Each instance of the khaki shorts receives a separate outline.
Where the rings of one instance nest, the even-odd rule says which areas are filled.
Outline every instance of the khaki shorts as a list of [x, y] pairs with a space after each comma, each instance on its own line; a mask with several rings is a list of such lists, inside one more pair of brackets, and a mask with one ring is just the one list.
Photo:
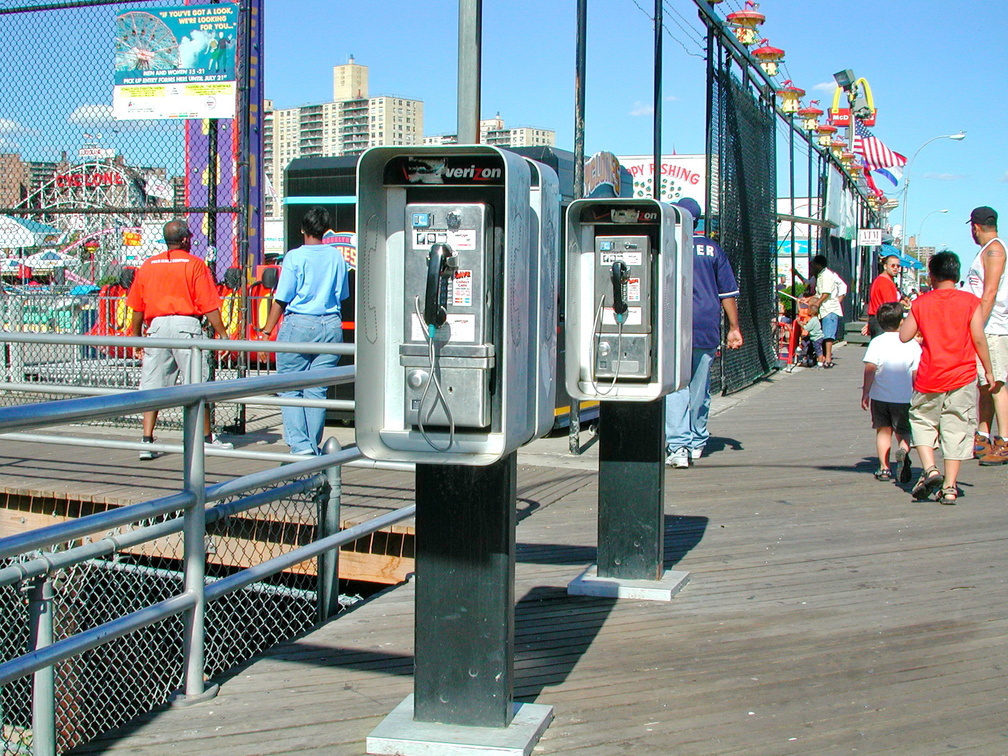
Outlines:
[[[184, 383], [207, 381], [209, 374], [209, 353], [203, 353], [198, 369], [190, 368], [192, 350], [185, 348], [174, 349], [152, 348], [144, 348], [139, 389], [148, 389], [170, 387], [179, 382]], [[194, 317], [170, 315], [154, 318], [146, 332], [147, 336], [153, 338], [176, 338], [191, 339], [202, 338], [203, 334], [199, 319]]]
[[[991, 361], [994, 380], [1004, 382], [1008, 377], [1008, 335], [998, 334], [985, 334]], [[987, 385], [982, 365], [978, 359], [977, 363], [979, 380], [981, 386]]]
[[973, 435], [976, 427], [975, 412], [977, 398], [976, 385], [971, 383], [955, 390], [939, 393], [926, 393], [914, 392], [910, 408], [910, 425], [914, 446], [928, 446], [941, 449], [944, 459], [962, 460], [973, 459]]

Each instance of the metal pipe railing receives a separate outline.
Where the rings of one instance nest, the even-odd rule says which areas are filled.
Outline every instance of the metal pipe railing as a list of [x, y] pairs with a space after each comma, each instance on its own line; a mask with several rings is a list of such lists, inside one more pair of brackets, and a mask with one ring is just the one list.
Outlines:
[[[39, 382], [0, 382], [0, 390], [15, 391], [25, 393], [66, 395], [71, 396], [105, 396], [134, 391], [139, 389], [123, 387], [110, 388], [87, 386], [70, 386], [62, 384]], [[312, 407], [345, 411], [353, 411], [356, 403], [352, 400], [317, 400], [301, 398], [291, 398], [268, 396], [263, 395], [231, 400], [234, 404], [243, 404], [249, 406], [289, 406]]]
[[199, 402], [210, 403], [230, 400], [252, 394], [269, 393], [352, 382], [355, 375], [354, 365], [296, 373], [251, 377], [213, 383], [194, 383], [102, 397], [91, 397], [0, 408], [0, 432], [43, 427], [159, 410], [169, 407], [192, 405]]
[[0, 343], [38, 344], [127, 348], [157, 348], [174, 349], [182, 346], [205, 351], [272, 352], [351, 355], [355, 354], [355, 346], [351, 343], [314, 343], [210, 339], [176, 339], [141, 336], [95, 336], [68, 334], [0, 331]]
[[[0, 408], [0, 438], [30, 442], [137, 450], [138, 443], [104, 439], [87, 439], [23, 432], [53, 426], [181, 406], [183, 410], [183, 444], [156, 444], [157, 449], [183, 453], [183, 486], [178, 493], [48, 526], [0, 540], [0, 559], [8, 559], [90, 537], [98, 539], [0, 569], [0, 586], [32, 580], [36, 594], [31, 651], [0, 666], [0, 685], [34, 673], [33, 734], [40, 747], [55, 742], [52, 678], [53, 665], [172, 616], [183, 615], [183, 687], [178, 699], [189, 704], [215, 695], [215, 685], [208, 688], [204, 680], [206, 603], [324, 554], [323, 567], [334, 574], [319, 574], [319, 618], [331, 616], [334, 598], [338, 604], [337, 548], [415, 514], [413, 504], [344, 531], [338, 531], [341, 464], [370, 465], [355, 447], [342, 450], [330, 443], [323, 456], [307, 458], [272, 452], [204, 449], [202, 433], [207, 404], [218, 402], [297, 404], [298, 400], [278, 400], [264, 394], [353, 381], [354, 366], [292, 374], [276, 374], [221, 382], [193, 383], [160, 389], [118, 392], [84, 387], [55, 387], [59, 393], [92, 395], [53, 402]], [[181, 532], [183, 593], [56, 642], [45, 629], [52, 602], [42, 603], [52, 573]], [[331, 488], [320, 510], [316, 541], [207, 585], [205, 574], [207, 525], [236, 514], [327, 485]], [[0, 343], [35, 343], [92, 346], [191, 348], [196, 366], [203, 350], [263, 350], [263, 342], [223, 342], [210, 339], [178, 340], [0, 333]], [[256, 472], [207, 487], [205, 479], [205, 454], [290, 462], [284, 466]], [[272, 351], [352, 354], [352, 345], [271, 344]], [[180, 515], [118, 535], [107, 531], [175, 513]], [[46, 387], [41, 384], [11, 381], [2, 388], [39, 392]], [[239, 499], [207, 508], [208, 503], [235, 498]], [[412, 465], [395, 465], [396, 469], [411, 469]], [[261, 487], [269, 490], [245, 495]]]
[[[13, 564], [0, 570], [0, 586], [10, 585], [45, 575], [121, 551], [163, 538], [182, 531], [184, 518], [178, 517], [116, 535], [107, 535], [97, 541], [81, 545], [67, 551], [44, 554], [32, 560]], [[297, 495], [321, 485], [326, 479], [319, 475], [210, 508], [206, 510], [206, 522], [208, 526], [227, 517]]]

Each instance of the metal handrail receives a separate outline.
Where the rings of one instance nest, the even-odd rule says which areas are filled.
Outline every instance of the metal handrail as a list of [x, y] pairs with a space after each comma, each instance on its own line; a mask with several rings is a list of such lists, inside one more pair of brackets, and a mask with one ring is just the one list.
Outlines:
[[[183, 405], [182, 490], [178, 493], [60, 523], [0, 540], [0, 558], [11, 558], [181, 510], [182, 515], [119, 535], [108, 535], [57, 554], [50, 553], [0, 570], [0, 586], [29, 580], [41, 597], [49, 573], [182, 531], [184, 588], [180, 594], [56, 642], [51, 642], [51, 632], [35, 634], [47, 644], [0, 665], [0, 686], [34, 672], [33, 711], [52, 712], [52, 665], [179, 613], [184, 615], [184, 698], [195, 702], [213, 694], [204, 684], [204, 617], [208, 602], [320, 555], [325, 559], [334, 549], [415, 514], [415, 504], [404, 507], [343, 531], [332, 532], [339, 525], [332, 513], [341, 493], [339, 467], [362, 456], [355, 447], [333, 452], [328, 441], [325, 454], [206, 487], [202, 427], [206, 403], [240, 399], [252, 395], [353, 381], [354, 367], [348, 367], [184, 385], [105, 396], [80, 398], [0, 409], [0, 435], [45, 442], [49, 437], [6, 433]], [[324, 526], [320, 515], [319, 540], [205, 585], [206, 524], [319, 485], [326, 481], [330, 488], [330, 505]], [[55, 739], [53, 717], [40, 714], [36, 735], [39, 743]], [[311, 477], [207, 509], [207, 503], [240, 496], [248, 491], [307, 476]], [[321, 615], [323, 579], [331, 586], [333, 577], [320, 570], [319, 602]], [[95, 337], [57, 337], [53, 340], [62, 343]], [[142, 346], [154, 346], [153, 339], [136, 339]], [[193, 349], [203, 345], [192, 339], [184, 345]], [[211, 347], [221, 344], [207, 339]], [[329, 557], [332, 570], [336, 561]]]
[[[119, 527], [141, 520], [159, 516], [188, 507], [193, 503], [192, 493], [177, 493], [148, 501], [108, 510], [43, 527], [24, 533], [0, 539], [0, 559], [11, 558], [23, 553], [42, 549]], [[283, 480], [313, 473], [361, 456], [354, 446], [331, 455], [318, 456], [282, 467], [250, 474], [206, 488], [205, 501], [211, 502], [242, 494], [249, 490], [277, 483]]]
[[[183, 518], [178, 517], [118, 535], [108, 535], [96, 541], [76, 547], [67, 551], [47, 554], [26, 562], [15, 563], [0, 570], [0, 586], [9, 585], [50, 574], [61, 569], [67, 569], [87, 561], [156, 540], [181, 531], [183, 527]], [[232, 502], [218, 505], [206, 510], [206, 524], [210, 525], [221, 519], [304, 492], [320, 485], [324, 480], [324, 476], [314, 476]], [[144, 518], [135, 517], [130, 520], [134, 522]]]
[[13, 343], [130, 348], [163, 348], [167, 349], [190, 348], [210, 351], [273, 352], [350, 355], [355, 354], [355, 345], [351, 343], [313, 343], [245, 340], [230, 340], [203, 338], [197, 339], [182, 339], [123, 336], [102, 336], [0, 331], [0, 343]]
[[351, 382], [356, 374], [354, 365], [303, 372], [252, 377], [216, 382], [187, 384], [100, 397], [91, 397], [0, 408], [0, 431], [21, 430], [159, 410], [169, 407], [226, 401], [254, 394], [269, 393]]

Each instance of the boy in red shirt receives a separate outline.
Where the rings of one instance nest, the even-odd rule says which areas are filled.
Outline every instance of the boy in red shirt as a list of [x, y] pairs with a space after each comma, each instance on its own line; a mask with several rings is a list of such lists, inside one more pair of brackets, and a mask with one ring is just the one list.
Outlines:
[[[979, 357], [989, 383], [994, 386], [979, 298], [956, 287], [961, 273], [958, 257], [953, 252], [940, 252], [932, 257], [928, 265], [932, 290], [916, 298], [899, 330], [900, 340], [908, 342], [920, 333], [922, 340], [922, 356], [915, 380], [910, 412], [912, 438], [924, 469], [912, 491], [917, 499], [926, 499], [940, 490], [938, 500], [944, 504], [955, 504], [958, 496], [957, 477], [962, 460], [972, 458], [972, 443], [975, 421], [977, 357]], [[944, 461], [944, 480], [935, 463], [934, 449], [940, 445]]]

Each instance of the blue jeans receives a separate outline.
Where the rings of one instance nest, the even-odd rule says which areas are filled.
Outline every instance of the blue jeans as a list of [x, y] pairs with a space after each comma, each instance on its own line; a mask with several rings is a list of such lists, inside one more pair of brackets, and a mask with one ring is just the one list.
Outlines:
[[705, 446], [709, 438], [707, 426], [710, 403], [710, 369], [716, 349], [692, 349], [691, 379], [688, 386], [666, 396], [665, 442], [667, 451], [671, 452], [680, 448], [701, 449]]
[[[325, 418], [325, 409], [319, 408], [283, 406], [281, 410], [285, 437], [292, 453], [319, 455]], [[290, 314], [284, 316], [277, 338], [277, 342], [341, 343], [343, 339], [341, 318], [335, 315], [317, 316]], [[278, 373], [288, 373], [337, 367], [340, 355], [328, 354], [310, 354], [277, 352], [276, 359]], [[281, 392], [282, 397], [313, 399], [326, 399], [327, 386], [320, 386], [301, 390]]]
[[824, 335], [824, 340], [835, 341], [838, 334], [840, 316], [835, 313], [831, 313], [821, 317], [821, 324]]

